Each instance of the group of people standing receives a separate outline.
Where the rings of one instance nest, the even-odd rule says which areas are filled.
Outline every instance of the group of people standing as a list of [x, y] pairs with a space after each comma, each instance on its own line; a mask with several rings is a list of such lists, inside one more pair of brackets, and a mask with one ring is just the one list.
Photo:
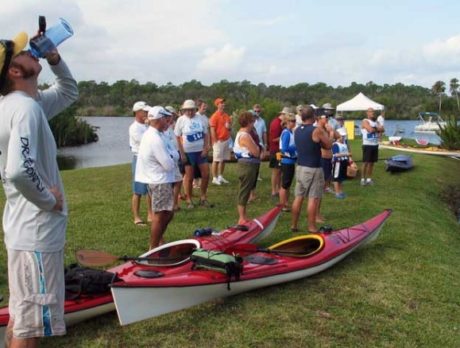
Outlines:
[[[308, 105], [300, 105], [295, 109], [298, 114], [294, 115], [289, 107], [284, 107], [270, 124], [268, 142], [269, 166], [272, 170], [271, 183], [271, 194], [274, 199], [279, 198], [279, 202], [283, 207], [283, 211], [288, 212], [292, 210], [292, 221], [291, 228], [292, 232], [298, 232], [298, 222], [301, 208], [304, 198], [308, 198], [307, 210], [308, 222], [307, 231], [314, 233], [318, 231], [316, 224], [323, 223], [324, 219], [321, 214], [321, 199], [324, 192], [334, 193], [337, 199], [343, 199], [347, 197], [343, 190], [343, 183], [347, 177], [349, 165], [353, 163], [351, 150], [348, 141], [347, 132], [342, 114], [334, 117], [334, 109], [329, 102], [319, 108]], [[378, 141], [384, 130], [382, 120], [376, 122], [373, 108], [368, 108], [367, 117], [361, 124], [363, 139], [363, 162], [361, 186], [373, 185], [371, 177], [374, 163], [378, 160]], [[259, 151], [254, 152], [247, 144], [240, 162], [247, 162], [247, 153], [263, 158], [264, 147], [262, 141], [259, 145]], [[247, 220], [243, 201], [240, 196], [238, 208], [241, 221]], [[289, 205], [290, 188], [295, 178], [295, 194], [292, 206]], [[252, 127], [240, 123], [243, 132], [250, 133]], [[254, 114], [254, 129], [260, 114]], [[245, 173], [244, 169], [240, 169], [238, 173]], [[256, 186], [252, 175], [252, 185]], [[254, 163], [258, 162], [254, 159], [250, 159]]]
[[[232, 149], [238, 164], [239, 189], [237, 197], [238, 224], [248, 222], [247, 204], [256, 199], [256, 187], [260, 177], [260, 162], [268, 157], [271, 170], [271, 194], [283, 207], [283, 211], [292, 213], [291, 231], [298, 231], [298, 222], [303, 201], [307, 197], [308, 232], [317, 232], [316, 224], [325, 222], [320, 211], [323, 192], [334, 192], [336, 199], [344, 199], [343, 182], [347, 177], [347, 169], [352, 159], [343, 117], [339, 115], [334, 117], [334, 109], [328, 102], [319, 109], [308, 105], [300, 105], [296, 108], [297, 114], [292, 113], [290, 107], [284, 107], [267, 128], [260, 104], [254, 104], [253, 109], [239, 113], [237, 121], [240, 127], [235, 137]], [[155, 247], [163, 242], [162, 236], [175, 211], [180, 209], [181, 186], [185, 187], [183, 199], [188, 209], [196, 207], [192, 200], [194, 180], [199, 180], [200, 195], [198, 206], [213, 207], [207, 198], [208, 184], [220, 185], [230, 183], [223, 176], [226, 161], [230, 160], [232, 119], [225, 111], [225, 99], [217, 98], [214, 102], [216, 110], [209, 120], [206, 115], [207, 105], [204, 101], [185, 100], [178, 113], [173, 107], [150, 106], [141, 101], [134, 103], [133, 110], [135, 119], [130, 128], [130, 143], [133, 154], [133, 189], [132, 208], [135, 225], [145, 225], [139, 214], [139, 203], [142, 195], [147, 195], [148, 219], [152, 221], [150, 247]], [[362, 122], [363, 144], [363, 155], [362, 186], [371, 185], [373, 164], [377, 160], [378, 138], [384, 128], [373, 120], [373, 110], [369, 109], [367, 118]], [[291, 206], [289, 202], [290, 190], [295, 177], [295, 199]], [[208, 152], [212, 147], [213, 161], [211, 168], [212, 182], [209, 173]], [[158, 130], [145, 133], [150, 128]]]
[[225, 99], [217, 98], [214, 102], [217, 110], [209, 119], [206, 115], [207, 105], [203, 100], [185, 100], [178, 113], [173, 106], [149, 106], [143, 101], [136, 102], [133, 106], [134, 121], [129, 129], [129, 140], [133, 158], [132, 164], [133, 184], [132, 209], [135, 225], [146, 226], [139, 213], [141, 197], [145, 195], [147, 199], [148, 219], [151, 223], [150, 249], [163, 243], [163, 235], [175, 212], [180, 209], [181, 186], [185, 194], [181, 197], [185, 200], [187, 209], [193, 209], [195, 205], [192, 199], [194, 179], [198, 179], [200, 191], [199, 206], [212, 208], [213, 204], [208, 201], [207, 194], [210, 177], [208, 158], [209, 151], [212, 146], [213, 158], [211, 169], [213, 185], [229, 184], [223, 175], [226, 161], [230, 160], [230, 148], [232, 119], [225, 111]]

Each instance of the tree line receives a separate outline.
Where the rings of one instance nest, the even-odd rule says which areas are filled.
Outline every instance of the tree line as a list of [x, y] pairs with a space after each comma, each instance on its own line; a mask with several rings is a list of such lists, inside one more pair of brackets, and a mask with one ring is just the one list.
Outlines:
[[[200, 98], [212, 105], [212, 101], [218, 97], [226, 97], [229, 111], [248, 109], [255, 103], [261, 104], [264, 109], [265, 118], [271, 119], [285, 106], [294, 106], [305, 103], [320, 105], [329, 102], [335, 106], [353, 97], [360, 92], [386, 107], [386, 118], [391, 119], [416, 119], [419, 111], [441, 111], [448, 114], [458, 113], [460, 106], [458, 102], [458, 79], [454, 78], [450, 83], [450, 96], [446, 94], [445, 82], [437, 81], [431, 89], [415, 85], [405, 85], [401, 83], [378, 85], [371, 81], [364, 84], [352, 82], [350, 86], [345, 87], [341, 86], [333, 87], [323, 83], [310, 84], [306, 83], [301, 83], [290, 86], [254, 84], [246, 80], [239, 82], [232, 82], [224, 80], [207, 86], [196, 80], [192, 80], [179, 85], [169, 83], [159, 86], [151, 82], [142, 84], [135, 80], [121, 80], [109, 85], [107, 82], [83, 81], [78, 83], [80, 98], [77, 104], [77, 114], [83, 116], [125, 116], [131, 114], [131, 105], [138, 100], [143, 100], [152, 105], [172, 105], [178, 108], [184, 100]], [[363, 113], [348, 114], [349, 118], [361, 118]]]
[[[209, 113], [214, 110], [212, 102], [217, 96], [226, 98], [228, 111], [235, 112], [251, 108], [256, 103], [261, 104], [267, 121], [273, 119], [284, 106], [294, 106], [307, 103], [320, 106], [325, 103], [330, 103], [335, 106], [350, 99], [360, 92], [386, 107], [386, 119], [415, 120], [420, 111], [439, 111], [445, 116], [460, 115], [459, 90], [459, 80], [453, 77], [449, 83], [450, 96], [446, 92], [446, 82], [436, 81], [431, 89], [415, 85], [405, 85], [401, 83], [380, 85], [370, 81], [364, 84], [353, 82], [348, 86], [333, 87], [323, 83], [300, 83], [290, 86], [254, 84], [249, 81], [233, 82], [225, 80], [204, 86], [200, 81], [194, 80], [177, 85], [170, 83], [160, 86], [152, 82], [142, 84], [135, 80], [120, 80], [112, 84], [106, 82], [82, 81], [78, 83], [80, 98], [74, 106], [66, 111], [50, 124], [58, 146], [65, 146], [83, 144], [97, 140], [96, 132], [86, 122], [67, 116], [127, 116], [132, 114], [131, 108], [134, 102], [142, 99], [151, 105], [172, 105], [178, 109], [185, 99], [202, 99], [210, 105]], [[359, 119], [363, 117], [363, 112], [347, 113], [346, 118]]]

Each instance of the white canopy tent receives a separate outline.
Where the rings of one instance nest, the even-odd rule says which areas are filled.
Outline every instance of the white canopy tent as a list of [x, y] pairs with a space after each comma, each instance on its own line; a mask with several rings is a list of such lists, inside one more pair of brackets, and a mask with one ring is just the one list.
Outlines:
[[360, 93], [351, 99], [341, 104], [337, 105], [336, 109], [338, 112], [349, 111], [364, 111], [369, 108], [373, 108], [375, 110], [383, 110], [384, 106], [372, 100], [360, 92]]

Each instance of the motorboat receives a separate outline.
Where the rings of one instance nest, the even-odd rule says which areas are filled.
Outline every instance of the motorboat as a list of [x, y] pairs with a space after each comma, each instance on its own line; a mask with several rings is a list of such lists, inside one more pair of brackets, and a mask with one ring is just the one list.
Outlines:
[[421, 123], [416, 126], [415, 125], [414, 131], [417, 132], [424, 133], [422, 132], [429, 133], [434, 133], [442, 128], [446, 126], [446, 123], [441, 117], [438, 113], [432, 112], [420, 112], [418, 116]]

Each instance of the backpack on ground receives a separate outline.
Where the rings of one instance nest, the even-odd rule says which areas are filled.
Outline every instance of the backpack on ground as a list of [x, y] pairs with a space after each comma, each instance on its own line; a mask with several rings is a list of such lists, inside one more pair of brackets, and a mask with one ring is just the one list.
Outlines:
[[241, 275], [243, 271], [242, 259], [240, 256], [227, 254], [220, 251], [216, 251], [201, 249], [197, 249], [191, 255], [190, 259], [193, 263], [192, 269], [206, 269], [215, 271], [226, 274], [228, 278], [227, 287], [230, 291], [230, 282], [232, 278], [235, 280], [239, 280]]
[[77, 299], [84, 296], [92, 296], [106, 293], [110, 291], [110, 286], [113, 282], [121, 280], [116, 274], [111, 272], [79, 266], [78, 264], [72, 264], [65, 268], [65, 294], [66, 300], [70, 300]]

